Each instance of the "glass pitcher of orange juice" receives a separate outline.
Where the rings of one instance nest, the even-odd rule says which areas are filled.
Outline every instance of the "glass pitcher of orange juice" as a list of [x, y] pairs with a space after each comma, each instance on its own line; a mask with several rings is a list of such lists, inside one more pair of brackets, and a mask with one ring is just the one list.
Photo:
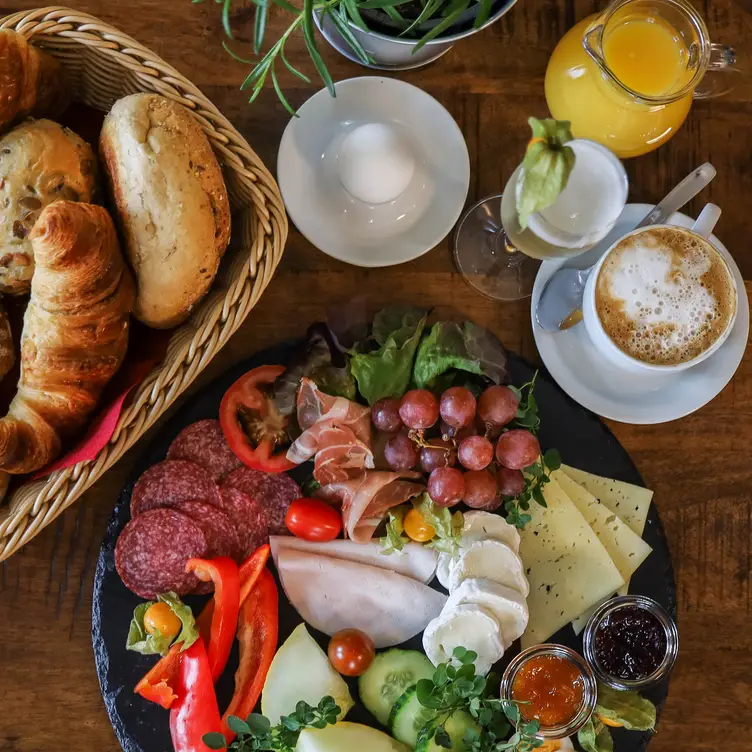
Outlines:
[[[705, 23], [693, 7], [683, 0], [614, 0], [602, 14], [587, 18], [576, 25], [560, 40], [549, 61], [545, 81], [546, 98], [552, 116], [558, 120], [570, 120], [574, 137], [592, 139], [608, 147], [621, 158], [632, 157], [649, 152], [669, 140], [685, 120], [693, 99], [723, 94], [715, 70], [734, 70], [735, 55], [732, 48], [711, 43]], [[716, 82], [703, 77], [711, 69]]]

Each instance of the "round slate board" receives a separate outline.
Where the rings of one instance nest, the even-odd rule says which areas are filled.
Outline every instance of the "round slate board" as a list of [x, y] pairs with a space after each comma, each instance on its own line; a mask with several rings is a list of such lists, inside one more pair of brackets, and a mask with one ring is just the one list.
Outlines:
[[[181, 405], [180, 409], [155, 437], [139, 461], [114, 510], [99, 554], [94, 585], [92, 632], [96, 666], [104, 701], [117, 737], [125, 752], [172, 752], [167, 711], [135, 694], [132, 689], [157, 659], [126, 651], [125, 643], [132, 612], [141, 599], [125, 588], [114, 567], [114, 548], [119, 533], [130, 518], [129, 505], [133, 485], [143, 471], [164, 458], [171, 442], [184, 427], [198, 420], [217, 417], [220, 401], [227, 388], [246, 371], [258, 365], [287, 362], [296, 342], [264, 351], [230, 370]], [[608, 429], [599, 419], [566, 396], [545, 372], [541, 370], [535, 392], [542, 420], [540, 436], [543, 447], [557, 447], [566, 463], [590, 472], [640, 485], [645, 485], [628, 455]], [[656, 600], [676, 616], [676, 591], [670, 555], [661, 523], [654, 504], [648, 516], [644, 537], [654, 550], [631, 580], [630, 591], [644, 594]], [[647, 746], [651, 734], [614, 729], [615, 752], [639, 752]], [[232, 696], [237, 658], [237, 646], [216, 688], [221, 710]], [[280, 590], [280, 644], [302, 620]], [[513, 384], [523, 384], [531, 379], [535, 369], [522, 359], [511, 354], [509, 365]], [[569, 625], [550, 639], [581, 651], [581, 642]], [[372, 716], [359, 703], [348, 715], [347, 720], [379, 726]], [[660, 708], [665, 701], [668, 687], [664, 683], [647, 694]], [[301, 483], [310, 473], [310, 467], [301, 467], [290, 473]], [[325, 650], [329, 638], [309, 627], [311, 631]], [[422, 649], [419, 635], [402, 647]], [[205, 599], [188, 597], [187, 601], [196, 609]], [[349, 680], [353, 696], [357, 698], [356, 680]], [[515, 651], [511, 651], [504, 658], [505, 664]]]

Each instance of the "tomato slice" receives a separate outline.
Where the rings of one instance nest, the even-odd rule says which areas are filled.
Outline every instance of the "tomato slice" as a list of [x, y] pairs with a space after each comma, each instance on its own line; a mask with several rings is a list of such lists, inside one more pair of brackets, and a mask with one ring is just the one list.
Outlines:
[[221, 402], [219, 416], [222, 430], [233, 452], [246, 466], [269, 473], [279, 473], [292, 469], [296, 465], [287, 459], [286, 453], [290, 440], [288, 433], [288, 419], [280, 414], [273, 403], [263, 391], [263, 387], [272, 384], [286, 369], [279, 365], [265, 365], [253, 369], [242, 376], [228, 389]]

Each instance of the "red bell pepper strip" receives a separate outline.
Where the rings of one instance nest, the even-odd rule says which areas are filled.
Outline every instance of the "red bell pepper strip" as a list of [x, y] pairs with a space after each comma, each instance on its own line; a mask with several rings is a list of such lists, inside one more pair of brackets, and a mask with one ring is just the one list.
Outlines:
[[168, 653], [139, 681], [134, 690], [145, 699], [156, 703], [169, 710], [177, 698], [175, 691], [178, 682], [181, 642], [172, 645]]
[[238, 623], [240, 589], [238, 568], [234, 561], [228, 557], [218, 557], [211, 560], [199, 559], [189, 559], [186, 565], [186, 572], [192, 572], [202, 581], [207, 582], [211, 580], [214, 584], [214, 608], [211, 621], [210, 636], [206, 646], [212, 678], [216, 681], [224, 669], [234, 641]]
[[174, 752], [209, 752], [209, 748], [204, 744], [202, 737], [208, 732], [221, 732], [221, 723], [207, 651], [202, 640], [197, 640], [191, 646], [180, 654], [180, 668], [178, 674], [177, 691], [178, 697], [170, 711], [170, 729]]
[[[270, 552], [269, 543], [261, 546], [242, 563], [239, 569], [240, 589], [239, 602], [241, 607], [253, 588], [260, 574], [266, 565]], [[214, 609], [214, 599], [211, 599], [205, 606], [196, 621], [201, 636], [208, 642], [210, 635], [211, 625]]]
[[235, 691], [228, 708], [222, 718], [222, 732], [228, 740], [234, 739], [234, 734], [227, 725], [227, 720], [230, 715], [235, 715], [245, 719], [254, 709], [261, 693], [268, 671], [277, 648], [278, 630], [278, 591], [273, 577], [268, 570], [264, 569], [241, 609], [238, 627], [239, 653], [239, 665], [235, 675]]

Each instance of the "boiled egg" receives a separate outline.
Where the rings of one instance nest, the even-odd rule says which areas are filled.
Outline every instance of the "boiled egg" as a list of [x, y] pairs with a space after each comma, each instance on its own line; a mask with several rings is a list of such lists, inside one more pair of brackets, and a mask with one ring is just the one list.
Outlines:
[[408, 145], [394, 127], [381, 123], [368, 123], [355, 128], [347, 134], [342, 143], [338, 158], [338, 164], [340, 181], [347, 192], [356, 199], [369, 204], [381, 204], [394, 200], [403, 193], [410, 183], [415, 173], [415, 158]]

